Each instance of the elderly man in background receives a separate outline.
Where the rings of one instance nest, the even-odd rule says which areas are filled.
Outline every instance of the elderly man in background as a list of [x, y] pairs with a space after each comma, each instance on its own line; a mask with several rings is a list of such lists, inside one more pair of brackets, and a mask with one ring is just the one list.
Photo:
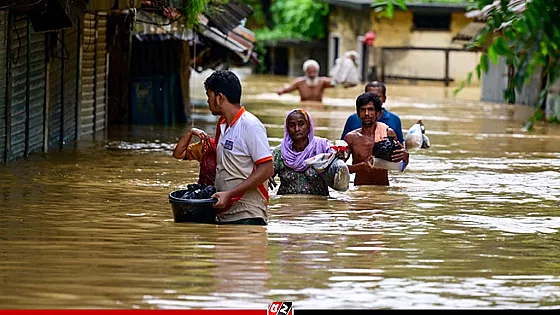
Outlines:
[[322, 102], [323, 93], [326, 88], [330, 88], [335, 86], [331, 83], [331, 79], [327, 77], [320, 77], [319, 74], [320, 67], [317, 61], [310, 59], [303, 63], [303, 69], [305, 76], [297, 78], [289, 85], [284, 88], [278, 90], [276, 94], [280, 95], [298, 90], [302, 101], [309, 101]]

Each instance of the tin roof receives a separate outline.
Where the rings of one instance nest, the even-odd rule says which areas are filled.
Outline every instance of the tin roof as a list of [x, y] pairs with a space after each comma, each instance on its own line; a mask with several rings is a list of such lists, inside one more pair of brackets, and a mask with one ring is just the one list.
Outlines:
[[[483, 8], [479, 10], [474, 10], [470, 11], [465, 14], [466, 18], [475, 19], [465, 27], [453, 38], [452, 42], [467, 45], [475, 38], [486, 25], [485, 20], [496, 10], [501, 10], [501, 3], [499, 0], [495, 0], [492, 4], [487, 5]], [[508, 9], [513, 12], [519, 13], [524, 11], [527, 3], [532, 0], [510, 0], [508, 4]]]
[[211, 26], [214, 26], [222, 32], [226, 34], [241, 24], [244, 19], [253, 14], [253, 9], [249, 6], [243, 3], [239, 2], [235, 0], [231, 0], [226, 3], [210, 9], [210, 12], [204, 14], [208, 17], [210, 27]]
[[[480, 10], [475, 10], [469, 11], [466, 15], [466, 17], [476, 19], [485, 20], [493, 11], [501, 9], [501, 1], [496, 0], [491, 4], [487, 5]], [[532, 0], [510, 0], [508, 5], [508, 9], [512, 12], [519, 13], [524, 11], [527, 3]]]
[[198, 46], [215, 51], [208, 54], [204, 53], [202, 49], [196, 49], [197, 54], [205, 54], [204, 62], [198, 63], [196, 68], [200, 66], [203, 68], [210, 67], [216, 62], [228, 61], [243, 64], [255, 59], [254, 49], [256, 40], [254, 33], [242, 25], [243, 20], [254, 11], [248, 6], [231, 0], [227, 4], [211, 9], [210, 13], [199, 14], [199, 28], [194, 32], [188, 30], [179, 22], [173, 22], [173, 9], [164, 8], [163, 15], [153, 12], [139, 11], [135, 28], [135, 38], [140, 41], [157, 41], [178, 40], [189, 41], [193, 47], [193, 41]]

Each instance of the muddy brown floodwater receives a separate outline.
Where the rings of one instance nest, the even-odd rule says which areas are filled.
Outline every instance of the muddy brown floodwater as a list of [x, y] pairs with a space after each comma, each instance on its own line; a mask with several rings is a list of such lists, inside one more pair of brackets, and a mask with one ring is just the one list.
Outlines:
[[[390, 173], [390, 187], [352, 187], [346, 192], [331, 192], [330, 198], [271, 195], [270, 224], [265, 227], [174, 224], [167, 194], [197, 180], [198, 163], [174, 160], [170, 155], [176, 141], [189, 126], [166, 127], [148, 126], [112, 128], [107, 139], [79, 142], [60, 151], [36, 155], [0, 166], [0, 308], [226, 308], [265, 309], [272, 300], [293, 301], [295, 310], [307, 308], [547, 308], [560, 306], [560, 126], [537, 124], [533, 132], [521, 132], [521, 126], [532, 111], [525, 107], [480, 102], [478, 88], [467, 89], [454, 98], [451, 89], [437, 86], [389, 85], [387, 108], [401, 116], [405, 132], [417, 119], [423, 119], [433, 147], [427, 150], [411, 151], [411, 162], [405, 173]], [[283, 135], [284, 113], [298, 106], [296, 94], [278, 96], [273, 92], [289, 78], [251, 76], [244, 78], [244, 105], [262, 120], [267, 128], [271, 147], [278, 145]], [[328, 90], [324, 106], [305, 106], [316, 122], [316, 134], [333, 140], [339, 138], [347, 116], [354, 111], [354, 100], [362, 88]], [[203, 106], [194, 109], [194, 125], [213, 133], [215, 120]], [[199, 80], [191, 92], [199, 99], [205, 96]]]

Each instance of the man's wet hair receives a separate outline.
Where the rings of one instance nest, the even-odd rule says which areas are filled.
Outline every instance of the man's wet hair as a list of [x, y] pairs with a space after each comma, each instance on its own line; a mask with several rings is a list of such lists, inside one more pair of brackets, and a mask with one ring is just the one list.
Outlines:
[[369, 82], [365, 87], [365, 91], [363, 92], [368, 92], [368, 89], [371, 87], [377, 87], [381, 88], [381, 93], [382, 91], [383, 96], [386, 96], [386, 87], [384, 83], [383, 82], [375, 81], [371, 81], [373, 82]]
[[239, 104], [241, 100], [242, 88], [238, 77], [232, 72], [228, 70], [218, 70], [213, 73], [205, 80], [204, 85], [206, 91], [210, 90], [214, 92], [216, 95], [220, 93], [226, 97], [230, 103], [235, 104]]
[[382, 103], [378, 96], [377, 95], [370, 92], [368, 92], [361, 94], [356, 100], [356, 111], [359, 112], [361, 107], [373, 102], [374, 108], [376, 112], [381, 112], [382, 110]]

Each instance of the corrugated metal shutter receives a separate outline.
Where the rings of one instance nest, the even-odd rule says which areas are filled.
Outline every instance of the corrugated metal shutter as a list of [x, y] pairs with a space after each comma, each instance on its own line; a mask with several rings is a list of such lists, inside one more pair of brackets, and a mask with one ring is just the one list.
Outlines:
[[82, 70], [81, 105], [79, 114], [80, 126], [80, 137], [92, 135], [94, 130], [95, 81], [95, 69], [96, 33], [95, 29], [96, 25], [96, 16], [90, 13], [86, 13], [83, 21], [82, 60]]
[[78, 27], [76, 26], [72, 28], [64, 30], [64, 44], [65, 48], [64, 69], [64, 141], [67, 142], [76, 139], [76, 115], [77, 99], [76, 95], [77, 91], [78, 55], [79, 48], [78, 33]]
[[13, 17], [11, 48], [12, 59], [11, 70], [11, 88], [9, 116], [10, 126], [10, 151], [8, 154], [8, 159], [14, 159], [23, 156], [26, 150], [26, 134], [27, 108], [28, 78], [27, 61], [28, 37], [27, 33], [28, 29], [28, 15], [18, 14]]
[[29, 117], [28, 148], [28, 152], [33, 152], [42, 151], [43, 147], [44, 129], [44, 109], [46, 80], [45, 73], [45, 33], [35, 33], [30, 26], [29, 31], [29, 89], [29, 109], [28, 113]]
[[106, 36], [107, 28], [107, 14], [102, 12], [98, 14], [96, 51], [96, 70], [95, 77], [96, 81], [95, 96], [95, 131], [97, 132], [105, 129], [107, 98], [106, 89], [107, 91], [107, 40]]
[[6, 93], [6, 82], [8, 76], [6, 72], [7, 61], [6, 54], [8, 36], [7, 29], [8, 15], [8, 11], [0, 11], [0, 162], [4, 162], [4, 157], [6, 145]]
[[[61, 108], [62, 110], [61, 95], [62, 67], [62, 44], [60, 41], [61, 35], [61, 31], [59, 31], [50, 35], [50, 41], [49, 45], [50, 53], [49, 80], [49, 91], [48, 122], [49, 146], [57, 147], [61, 145], [60, 133], [61, 131]], [[56, 39], [56, 45], [52, 41]]]

